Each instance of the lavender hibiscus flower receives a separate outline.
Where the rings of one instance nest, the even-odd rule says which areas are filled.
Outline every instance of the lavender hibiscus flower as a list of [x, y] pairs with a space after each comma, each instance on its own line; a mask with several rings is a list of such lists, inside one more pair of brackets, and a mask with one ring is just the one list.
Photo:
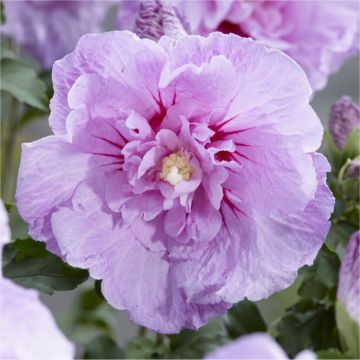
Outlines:
[[[1, 313], [0, 330], [1, 336], [0, 359], [70, 359], [74, 357], [74, 347], [64, 336], [58, 328], [50, 312], [41, 302], [36, 291], [20, 287], [4, 277], [0, 273], [0, 305]], [[7, 216], [5, 210], [0, 200], [0, 222], [1, 238], [0, 249], [2, 249], [3, 245], [10, 241], [10, 233]]]
[[[236, 340], [226, 345], [207, 355], [205, 359], [209, 360], [213, 360], [238, 359], [236, 360], [265, 359], [284, 360], [289, 359], [285, 352], [283, 350], [270, 335], [263, 333], [254, 333], [254, 334], [243, 336]], [[316, 358], [315, 354], [312, 351], [306, 350], [298, 354], [295, 358], [295, 360], [315, 360]]]
[[79, 0], [75, 1], [69, 0], [24, 0], [20, 1], [8, 0], [4, 0], [4, 4], [6, 20], [6, 24], [1, 27], [1, 32], [15, 39], [28, 52], [41, 62], [44, 67], [51, 68], [54, 61], [61, 58], [72, 51], [79, 38], [85, 33], [96, 32], [100, 31], [100, 26], [110, 2], [104, 0], [100, 1], [92, 0]]
[[260, 40], [269, 46], [282, 50], [288, 54], [302, 66], [306, 73], [314, 90], [321, 90], [326, 84], [328, 76], [337, 71], [344, 62], [358, 52], [360, 43], [359, 34], [359, 1], [282, 1], [210, 0], [204, 1], [182, 0], [171, 0], [170, 2], [177, 5], [188, 19], [193, 32], [205, 35], [215, 30]]
[[102, 280], [102, 292], [111, 305], [119, 309], [126, 309], [135, 322], [162, 333], [173, 333], [185, 328], [197, 328], [245, 297], [258, 301], [290, 285], [295, 280], [299, 267], [312, 263], [327, 233], [334, 200], [324, 180], [330, 165], [323, 156], [315, 152], [321, 143], [322, 127], [309, 102], [311, 91], [305, 73], [293, 60], [278, 50], [271, 50], [257, 41], [214, 32], [207, 39], [200, 36], [186, 36], [176, 41], [164, 35], [158, 42], [139, 38], [133, 33], [124, 31], [83, 36], [72, 54], [55, 63], [53, 70], [54, 96], [51, 102], [50, 122], [54, 135], [23, 146], [16, 198], [19, 211], [29, 226], [32, 237], [46, 242], [49, 249], [60, 254], [70, 265], [89, 269], [92, 277]]

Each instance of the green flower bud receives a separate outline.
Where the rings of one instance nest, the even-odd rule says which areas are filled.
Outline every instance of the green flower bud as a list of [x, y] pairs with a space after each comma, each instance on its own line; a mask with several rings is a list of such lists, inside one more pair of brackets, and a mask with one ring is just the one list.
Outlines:
[[360, 155], [354, 159], [348, 160], [345, 164], [341, 169], [339, 173], [339, 182], [342, 193], [345, 198], [349, 199], [356, 200], [356, 201], [360, 199]]

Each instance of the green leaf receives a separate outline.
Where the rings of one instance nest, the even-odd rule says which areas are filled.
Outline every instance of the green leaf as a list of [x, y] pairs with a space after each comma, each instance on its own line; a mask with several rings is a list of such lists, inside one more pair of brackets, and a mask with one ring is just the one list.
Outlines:
[[124, 359], [124, 353], [122, 349], [118, 346], [114, 340], [109, 337], [105, 335], [101, 335], [90, 342], [85, 348], [83, 358], [86, 359]]
[[170, 343], [169, 347], [170, 351], [167, 357], [186, 359], [201, 359], [208, 353], [212, 352], [218, 347], [224, 344], [228, 340], [226, 334], [223, 324], [221, 324], [215, 321], [210, 321], [207, 325], [201, 328], [197, 331], [185, 330], [177, 335], [169, 335]]
[[360, 358], [360, 333], [359, 324], [350, 317], [343, 303], [338, 300], [336, 304], [336, 322], [339, 330], [340, 338], [341, 343], [344, 351], [352, 357], [356, 359]]
[[358, 202], [348, 201], [347, 207], [345, 215], [347, 220], [353, 227], [355, 229], [354, 232], [358, 230], [359, 229], [360, 209], [360, 203]]
[[17, 58], [16, 54], [14, 52], [10, 47], [10, 43], [8, 40], [2, 39], [0, 41], [0, 60], [7, 59], [18, 59], [19, 61], [23, 61], [22, 60]]
[[337, 147], [332, 138], [332, 137], [328, 131], [324, 131], [324, 140], [326, 148], [326, 153], [327, 157], [331, 163], [333, 172], [337, 173], [342, 165], [343, 161], [343, 155], [339, 148]]
[[341, 191], [340, 184], [339, 184], [337, 176], [332, 172], [331, 172], [327, 174], [327, 184], [329, 187], [334, 196], [337, 200], [341, 199], [342, 195], [341, 196]]
[[343, 355], [345, 354], [340, 353], [338, 349], [330, 349], [326, 350], [320, 351], [316, 353], [317, 357], [317, 359], [321, 360], [324, 359], [324, 360], [327, 359], [331, 360], [336, 359], [347, 359], [349, 358]]
[[353, 159], [360, 155], [360, 128], [355, 128], [352, 132], [348, 137], [347, 141], [344, 147], [342, 152], [343, 154], [343, 162], [344, 162], [348, 159]]
[[337, 222], [332, 222], [329, 232], [326, 239], [326, 245], [332, 250], [337, 252], [338, 254], [344, 251], [352, 233], [358, 229], [351, 224], [343, 221]]
[[46, 92], [46, 87], [43, 81], [38, 78], [36, 72], [26, 63], [20, 59], [2, 55], [2, 58], [0, 62], [1, 68], [1, 77], [0, 90], [4, 91], [10, 94], [18, 100], [31, 106], [46, 111], [48, 110]]
[[338, 180], [340, 189], [342, 194], [342, 197], [349, 200], [353, 200], [354, 202], [358, 202], [360, 195], [360, 179], [357, 177], [348, 178], [347, 174], [348, 170], [356, 162], [360, 161], [360, 156], [355, 157], [357, 158], [352, 159], [348, 159], [342, 167], [339, 172]]
[[160, 334], [151, 333], [141, 336], [133, 338], [128, 344], [125, 351], [127, 359], [152, 359], [169, 358], [165, 355], [167, 352], [167, 347], [164, 341], [167, 337]]
[[8, 213], [9, 213], [13, 210], [15, 206], [12, 204], [8, 203], [4, 203], [5, 208], [7, 212]]
[[337, 199], [335, 204], [334, 211], [332, 215], [332, 221], [336, 221], [334, 222], [340, 221], [345, 219], [344, 214], [345, 210], [346, 212], [347, 203], [345, 200], [339, 199]]
[[84, 345], [88, 344], [98, 336], [105, 335], [115, 340], [116, 338], [116, 319], [117, 311], [113, 308], [101, 297], [99, 295], [95, 288], [91, 288], [83, 291], [76, 299], [71, 307], [60, 317], [59, 322], [61, 328], [67, 336], [68, 338], [77, 343]]
[[339, 348], [339, 336], [336, 325], [335, 314], [335, 309], [336, 293], [340, 261], [337, 253], [333, 251], [324, 245], [320, 251], [312, 266], [305, 267], [300, 271], [301, 283], [298, 292], [301, 299], [295, 304], [287, 309], [284, 315], [278, 321], [275, 328], [277, 340], [287, 352], [292, 358], [299, 352], [304, 349], [311, 349], [316, 351]]
[[321, 304], [306, 300], [300, 300], [298, 303], [287, 309], [286, 313], [278, 322], [276, 326], [277, 334], [276, 339], [285, 350], [292, 357], [304, 349], [311, 349], [316, 351], [339, 347], [339, 341], [336, 327], [334, 306], [328, 307]]
[[0, 1], [0, 25], [4, 24], [6, 20], [5, 15], [3, 1]]
[[343, 165], [348, 159], [352, 159], [360, 155], [360, 129], [356, 127], [348, 137], [347, 141], [343, 149], [339, 149], [334, 142], [329, 132], [325, 131], [324, 135], [324, 139], [326, 147], [326, 154], [332, 166], [332, 170], [336, 175], [340, 169]]
[[101, 299], [105, 300], [105, 299], [102, 293], [101, 286], [102, 280], [95, 280], [94, 290]]
[[317, 256], [313, 265], [309, 267], [306, 267], [301, 270], [301, 274], [303, 277], [303, 281], [299, 288], [298, 293], [302, 298], [310, 300], [332, 303], [333, 304], [335, 300], [338, 276], [338, 272], [340, 265], [340, 261], [336, 253], [330, 250], [325, 244]]
[[29, 288], [35, 288], [44, 293], [51, 294], [55, 291], [60, 290], [72, 290], [85, 281], [88, 277], [88, 272], [85, 270], [74, 268], [62, 262], [60, 258], [46, 250], [44, 243], [36, 241], [29, 238], [24, 240], [17, 240], [14, 242], [6, 245], [3, 254], [4, 260], [3, 275], [20, 285]]
[[232, 307], [228, 312], [225, 318], [225, 326], [228, 334], [230, 338], [236, 338], [242, 335], [254, 332], [265, 332], [267, 328], [265, 323], [257, 307], [252, 301], [244, 300], [237, 304]]

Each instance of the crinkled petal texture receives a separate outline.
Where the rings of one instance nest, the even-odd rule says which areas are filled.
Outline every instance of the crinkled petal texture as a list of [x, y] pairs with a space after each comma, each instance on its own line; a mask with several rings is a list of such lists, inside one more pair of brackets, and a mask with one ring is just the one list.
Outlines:
[[51, 313], [40, 300], [37, 291], [22, 288], [9, 280], [1, 277], [0, 280], [0, 289], [1, 319], [0, 326], [1, 336], [0, 359], [73, 359], [75, 355], [75, 347], [65, 337], [58, 328]]
[[54, 61], [61, 58], [72, 51], [81, 35], [86, 33], [99, 32], [101, 23], [105, 16], [106, 11], [111, 3], [110, 1], [94, 0], [24, 0], [20, 1], [4, 0], [6, 22], [1, 28], [2, 33], [12, 37], [47, 68], [51, 68]]
[[339, 277], [339, 281], [337, 293], [337, 296], [344, 305], [352, 319], [360, 325], [360, 311], [359, 307], [360, 297], [360, 231], [358, 231], [352, 235], [347, 247], [345, 256], [342, 262]]
[[[209, 360], [224, 359], [275, 359], [273, 360], [289, 359], [283, 350], [270, 335], [263, 333], [254, 333], [254, 334], [243, 336], [236, 340], [226, 345], [207, 355], [205, 359]], [[305, 350], [297, 355], [294, 359], [301, 360], [315, 360], [316, 358], [315, 354], [311, 351]]]
[[285, 51], [302, 66], [306, 73], [314, 90], [321, 90], [326, 84], [328, 76], [337, 71], [344, 62], [358, 52], [360, 44], [359, 33], [359, 2], [355, 0], [339, 1], [328, 0], [306, 1], [258, 1], [234, 0], [230, 1], [214, 0], [205, 1], [179, 0], [170, 0], [173, 4], [177, 5], [188, 19], [193, 32], [205, 35], [215, 30], [260, 40], [269, 46]]
[[311, 264], [323, 242], [329, 227], [328, 219], [333, 207], [333, 198], [324, 181], [329, 166], [325, 158], [315, 152], [321, 142], [322, 126], [308, 103], [311, 90], [304, 73], [294, 61], [278, 50], [270, 50], [260, 43], [233, 35], [211, 34], [208, 38], [189, 36], [177, 41], [164, 37], [157, 43], [150, 40], [141, 40], [132, 33], [125, 31], [83, 36], [74, 52], [55, 64], [53, 74], [55, 93], [51, 103], [50, 123], [55, 135], [24, 146], [16, 196], [19, 210], [33, 237], [46, 242], [51, 250], [61, 254], [71, 265], [88, 269], [94, 278], [101, 279], [104, 296], [114, 307], [127, 310], [134, 321], [159, 332], [173, 333], [185, 328], [197, 328], [242, 299], [260, 300], [290, 285], [302, 265]]

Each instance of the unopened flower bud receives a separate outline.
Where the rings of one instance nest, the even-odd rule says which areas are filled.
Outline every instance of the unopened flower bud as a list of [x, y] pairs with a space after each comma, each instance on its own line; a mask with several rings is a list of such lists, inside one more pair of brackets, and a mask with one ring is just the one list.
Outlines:
[[355, 159], [350, 162], [348, 167], [346, 170], [346, 175], [345, 173], [346, 178], [360, 178], [360, 159]]
[[343, 196], [348, 199], [358, 200], [360, 197], [359, 193], [360, 191], [360, 157], [347, 161], [346, 163], [341, 169], [339, 173], [339, 182], [342, 192]]
[[348, 137], [353, 130], [360, 127], [360, 109], [358, 105], [352, 101], [350, 97], [346, 96], [342, 96], [332, 104], [331, 109], [329, 116], [329, 130], [335, 143], [339, 149], [343, 148], [347, 141]]
[[142, 38], [148, 38], [157, 41], [161, 36], [166, 35], [175, 39], [186, 35], [187, 33], [184, 28], [184, 25], [173, 7], [160, 0], [144, 0], [140, 5], [139, 12], [135, 24], [135, 33]]

